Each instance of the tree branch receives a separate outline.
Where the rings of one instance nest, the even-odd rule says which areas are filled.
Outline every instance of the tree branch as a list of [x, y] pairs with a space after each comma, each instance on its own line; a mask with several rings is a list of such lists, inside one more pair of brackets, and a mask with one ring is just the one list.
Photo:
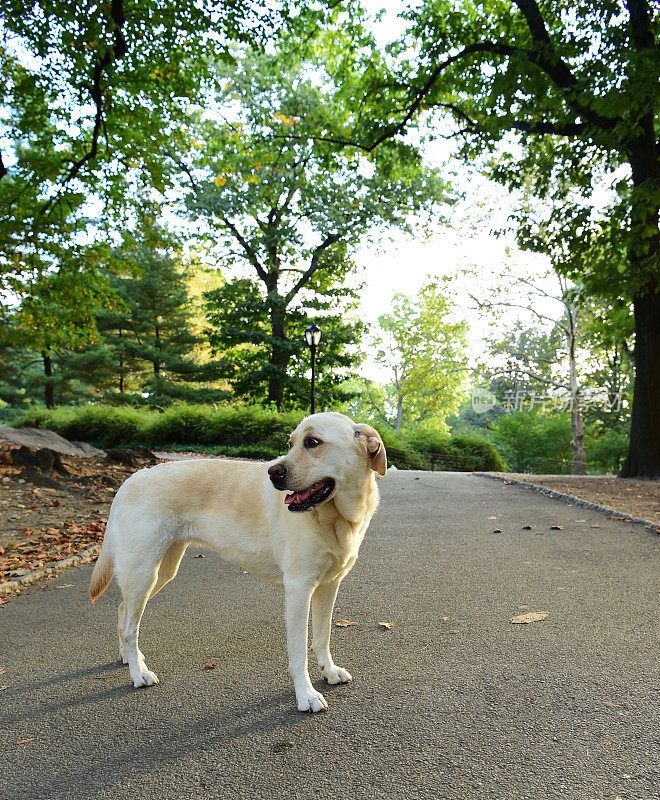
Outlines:
[[231, 232], [234, 237], [241, 245], [248, 260], [254, 267], [261, 279], [266, 282], [269, 276], [262, 266], [254, 250], [231, 220], [219, 214], [219, 217], [223, 223]]
[[333, 234], [328, 235], [324, 241], [314, 249], [312, 256], [310, 266], [303, 274], [296, 284], [286, 295], [287, 305], [305, 285], [320, 266], [319, 261], [321, 254], [329, 247], [341, 239], [346, 231], [340, 231]]
[[513, 130], [535, 134], [546, 134], [570, 137], [579, 137], [585, 133], [587, 126], [583, 123], [559, 123], [547, 122], [531, 123], [524, 121], [515, 121], [509, 126]]
[[103, 90], [101, 84], [102, 73], [113, 61], [122, 57], [127, 51], [127, 45], [121, 29], [125, 23], [125, 18], [123, 8], [123, 0], [112, 0], [110, 8], [110, 16], [113, 29], [114, 44], [95, 65], [92, 75], [92, 85], [87, 87], [96, 109], [89, 150], [77, 160], [73, 161], [67, 173], [61, 181], [54, 195], [45, 202], [39, 212], [39, 216], [45, 214], [59, 199], [65, 187], [80, 171], [87, 162], [96, 158], [98, 150], [98, 139], [103, 128], [104, 118]]
[[190, 181], [191, 187], [196, 194], [199, 188], [197, 183], [190, 169], [184, 162], [175, 157], [170, 151], [166, 150], [164, 152], [166, 156], [170, 158], [174, 163], [177, 166], [186, 174]]

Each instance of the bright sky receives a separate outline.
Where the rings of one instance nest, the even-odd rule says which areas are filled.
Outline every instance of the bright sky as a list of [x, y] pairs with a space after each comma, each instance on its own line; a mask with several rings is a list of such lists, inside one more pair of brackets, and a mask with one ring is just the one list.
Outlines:
[[[500, 282], [503, 271], [508, 270], [517, 275], [539, 279], [549, 269], [549, 261], [545, 257], [518, 250], [512, 233], [499, 236], [492, 231], [504, 228], [513, 203], [506, 190], [462, 168], [457, 176], [456, 185], [468, 195], [466, 199], [450, 211], [450, 224], [439, 227], [427, 238], [422, 231], [416, 236], [398, 236], [393, 239], [384, 236], [377, 251], [371, 245], [361, 248], [356, 259], [365, 280], [359, 316], [368, 324], [376, 326], [378, 317], [390, 309], [394, 292], [402, 292], [414, 297], [419, 289], [429, 278], [448, 275], [452, 277], [450, 288], [455, 297], [458, 316], [469, 324], [469, 342], [470, 360], [473, 364], [483, 353], [485, 337], [492, 334], [490, 317], [477, 309], [471, 295], [481, 298], [488, 296]], [[381, 381], [387, 378], [372, 359], [367, 359], [365, 376]], [[542, 313], [560, 316], [561, 310], [558, 304], [548, 303], [541, 309]], [[439, 153], [430, 152], [427, 157], [430, 164], [438, 166], [444, 163]], [[509, 311], [508, 327], [514, 320], [525, 316], [524, 312]], [[473, 274], [467, 277], [461, 273], [465, 268], [472, 268]], [[537, 321], [530, 318], [530, 324]]]

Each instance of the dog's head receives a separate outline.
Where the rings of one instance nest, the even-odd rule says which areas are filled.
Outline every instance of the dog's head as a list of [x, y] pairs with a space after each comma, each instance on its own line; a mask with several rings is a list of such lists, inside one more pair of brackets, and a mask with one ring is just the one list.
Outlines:
[[290, 435], [288, 454], [267, 469], [275, 489], [288, 492], [285, 501], [290, 511], [300, 512], [313, 510], [340, 491], [352, 492], [364, 485], [364, 478], [373, 471], [382, 476], [386, 474], [387, 464], [385, 447], [377, 431], [366, 424], [357, 424], [343, 414], [331, 412], [307, 416]]

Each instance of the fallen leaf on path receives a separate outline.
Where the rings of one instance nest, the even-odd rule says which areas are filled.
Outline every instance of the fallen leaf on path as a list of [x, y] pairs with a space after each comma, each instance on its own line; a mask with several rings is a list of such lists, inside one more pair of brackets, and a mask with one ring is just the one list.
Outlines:
[[18, 744], [22, 744], [35, 741], [35, 739], [33, 738], [29, 738], [21, 740], [20, 740], [16, 743]]
[[203, 554], [198, 554], [193, 557], [197, 559], [200, 558], [205, 558], [205, 555]]
[[532, 526], [528, 525], [526, 525], [521, 529], [526, 530], [532, 530]]
[[549, 527], [552, 530], [563, 530], [566, 528], [562, 525], [553, 525]]
[[495, 529], [494, 528], [493, 533], [502, 533], [502, 530], [500, 529]]
[[285, 752], [287, 750], [294, 747], [294, 742], [282, 740], [273, 744], [271, 749], [275, 753]]
[[498, 518], [495, 516], [489, 516], [488, 520], [494, 520]]
[[205, 664], [204, 667], [204, 669], [210, 670], [218, 668], [216, 664]]
[[7, 685], [2, 685], [4, 686], [0, 686], [0, 691], [1, 691], [5, 690], [9, 688]]
[[54, 588], [61, 589], [70, 588], [74, 586], [73, 584], [66, 584], [62, 585], [59, 585], [54, 587]]
[[336, 626], [341, 627], [357, 626], [359, 624], [358, 623], [343, 619], [336, 621]]
[[529, 612], [524, 614], [516, 616], [511, 619], [511, 623], [516, 624], [523, 624], [541, 621], [545, 620], [549, 616], [549, 612]]
[[394, 623], [384, 622], [379, 622], [377, 626], [387, 630], [388, 630], [392, 629], [395, 625]]

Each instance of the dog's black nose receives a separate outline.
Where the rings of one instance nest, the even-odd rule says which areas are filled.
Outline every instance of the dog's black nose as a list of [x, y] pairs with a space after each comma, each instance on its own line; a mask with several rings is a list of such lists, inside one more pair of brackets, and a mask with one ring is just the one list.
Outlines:
[[284, 478], [287, 472], [287, 468], [280, 464], [276, 464], [268, 467], [268, 473], [270, 478], [272, 482], [276, 485], [281, 482]]

